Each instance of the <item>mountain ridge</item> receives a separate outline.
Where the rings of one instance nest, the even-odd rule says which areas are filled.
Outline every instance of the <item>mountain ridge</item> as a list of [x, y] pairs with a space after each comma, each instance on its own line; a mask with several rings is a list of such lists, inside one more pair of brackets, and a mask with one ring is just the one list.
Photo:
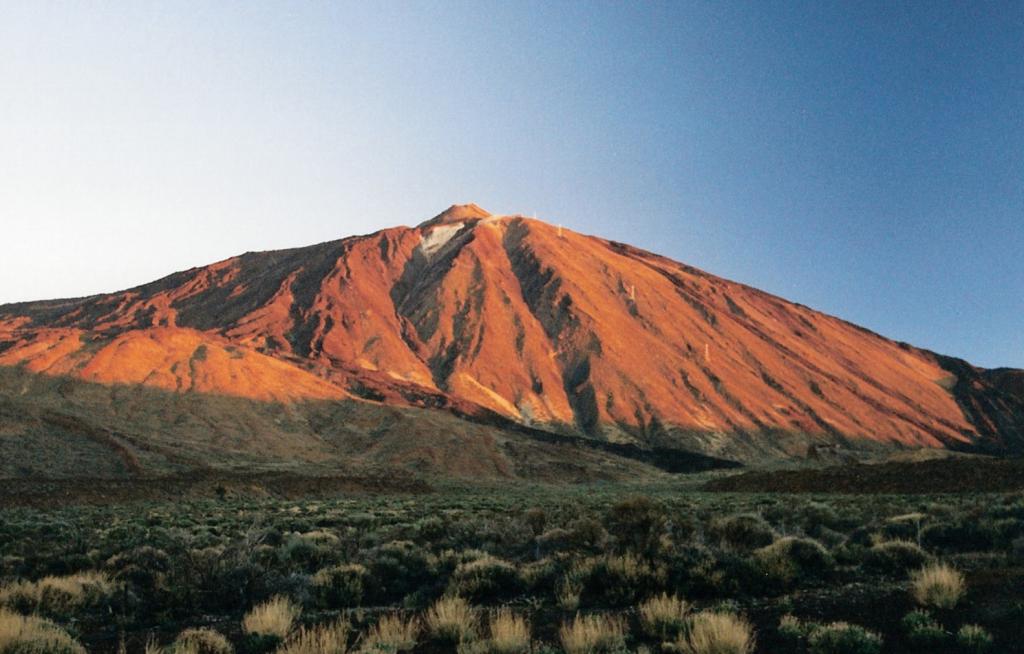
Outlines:
[[993, 452], [1019, 451], [1024, 437], [1024, 373], [1010, 369], [991, 371], [889, 339], [857, 325], [629, 245], [582, 234], [519, 215], [495, 216], [469, 203], [453, 206], [415, 227], [395, 227], [300, 248], [247, 253], [115, 293], [0, 306], [0, 364], [106, 384], [140, 384], [177, 392], [224, 394], [264, 401], [350, 400], [445, 409], [463, 415], [494, 415], [534, 429], [650, 448], [671, 448], [745, 460], [766, 456], [801, 456], [818, 448], [935, 447]]

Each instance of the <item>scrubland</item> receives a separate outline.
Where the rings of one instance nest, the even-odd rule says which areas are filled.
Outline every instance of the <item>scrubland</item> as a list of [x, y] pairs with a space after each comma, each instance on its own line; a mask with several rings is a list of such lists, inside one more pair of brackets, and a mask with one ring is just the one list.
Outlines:
[[800, 652], [815, 654], [1001, 652], [1024, 652], [1024, 494], [858, 495], [716, 494], [660, 483], [557, 486], [440, 484], [427, 493], [350, 493], [298, 499], [240, 497], [230, 492], [195, 498], [59, 508], [7, 508], [0, 512], [0, 653], [146, 652], [157, 653], [457, 652], [463, 654], [674, 652], [697, 654]]

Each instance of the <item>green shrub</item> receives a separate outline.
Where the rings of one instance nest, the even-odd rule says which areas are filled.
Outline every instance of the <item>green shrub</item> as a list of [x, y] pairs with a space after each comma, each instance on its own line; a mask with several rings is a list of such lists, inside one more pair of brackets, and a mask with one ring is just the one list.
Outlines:
[[966, 521], [944, 522], [930, 525], [923, 529], [921, 536], [922, 544], [929, 548], [951, 552], [965, 552], [990, 550], [994, 547], [997, 536], [992, 526], [985, 521]]
[[912, 542], [895, 540], [879, 543], [871, 547], [865, 554], [864, 566], [869, 569], [886, 574], [897, 576], [903, 575], [912, 570], [920, 567], [929, 560], [928, 553]]
[[902, 621], [902, 626], [907, 639], [914, 647], [928, 650], [941, 647], [950, 636], [942, 627], [927, 611], [916, 610], [907, 614]]
[[369, 553], [366, 566], [369, 571], [367, 582], [368, 593], [377, 604], [391, 604], [420, 589], [425, 586], [437, 583], [435, 572], [436, 561], [420, 547], [408, 541], [395, 541], [376, 548]]
[[783, 537], [766, 547], [756, 550], [755, 555], [759, 567], [770, 582], [782, 587], [788, 587], [800, 580], [827, 576], [834, 566], [834, 559], [822, 545], [813, 539], [792, 537]]
[[923, 527], [928, 518], [925, 514], [917, 512], [895, 516], [887, 519], [881, 531], [888, 540], [900, 540], [920, 543]]
[[775, 530], [760, 516], [753, 514], [739, 514], [713, 521], [711, 525], [711, 533], [725, 545], [737, 549], [747, 551], [770, 545], [776, 538]]
[[363, 597], [366, 579], [368, 572], [366, 568], [359, 564], [345, 564], [321, 569], [312, 578], [313, 587], [321, 604], [327, 608], [343, 608], [359, 606]]
[[621, 501], [610, 508], [605, 519], [606, 529], [615, 540], [619, 552], [632, 552], [641, 556], [653, 556], [659, 549], [660, 541], [666, 530], [667, 518], [664, 507], [647, 497], [639, 496]]
[[515, 566], [508, 562], [488, 555], [473, 561], [459, 564], [453, 574], [450, 584], [452, 591], [475, 602], [490, 602], [508, 598], [518, 593], [521, 589], [520, 580]]
[[655, 568], [649, 563], [630, 554], [620, 556], [610, 555], [589, 560], [580, 574], [584, 578], [583, 589], [583, 599], [589, 605], [605, 607], [623, 607], [635, 604], [643, 595], [660, 588], [664, 585], [664, 571]]
[[576, 548], [575, 533], [567, 529], [557, 527], [548, 530], [536, 537], [535, 544], [535, 556], [539, 557]]
[[278, 550], [278, 555], [282, 563], [298, 567], [306, 572], [312, 572], [328, 558], [327, 547], [316, 538], [311, 538], [299, 533], [290, 533], [285, 536]]
[[788, 651], [797, 651], [800, 647], [808, 633], [808, 628], [797, 618], [790, 614], [785, 614], [780, 620], [777, 632], [780, 640], [786, 647]]
[[107, 560], [105, 567], [116, 578], [124, 581], [147, 595], [164, 590], [167, 582], [167, 574], [171, 567], [171, 561], [169, 556], [165, 551], [149, 546], [142, 546], [116, 555]]
[[841, 622], [835, 622], [830, 624], [816, 627], [811, 632], [808, 639], [811, 654], [877, 654], [881, 651], [882, 641], [880, 636], [859, 626]]
[[600, 521], [589, 517], [583, 517], [572, 521], [567, 528], [570, 533], [569, 541], [571, 548], [581, 552], [595, 553], [603, 551], [610, 536]]
[[[844, 516], [832, 505], [820, 502], [810, 502], [797, 512], [798, 522], [807, 533], [814, 533], [823, 528], [835, 530], [842, 530], [851, 525], [850, 518]], [[783, 511], [788, 511], [790, 507], [782, 506]]]
[[983, 654], [991, 650], [993, 645], [993, 639], [987, 630], [978, 625], [973, 624], [969, 624], [961, 627], [956, 636], [957, 642], [961, 649], [970, 654]]

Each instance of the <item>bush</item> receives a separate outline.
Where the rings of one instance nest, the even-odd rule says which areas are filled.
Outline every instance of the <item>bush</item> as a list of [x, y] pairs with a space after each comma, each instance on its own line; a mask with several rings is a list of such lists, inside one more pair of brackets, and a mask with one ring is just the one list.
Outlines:
[[174, 642], [170, 650], [172, 654], [232, 654], [234, 650], [230, 643], [223, 635], [209, 628], [190, 628], [181, 632]]
[[662, 587], [664, 583], [664, 571], [653, 568], [652, 565], [630, 554], [621, 556], [611, 555], [590, 560], [579, 569], [578, 574], [583, 581], [583, 595], [587, 602], [596, 606], [619, 607], [634, 605], [644, 593]]
[[307, 534], [289, 533], [284, 538], [278, 552], [280, 560], [284, 563], [300, 567], [303, 571], [312, 572], [328, 558], [328, 547], [331, 543], [326, 543], [318, 537], [315, 533], [311, 536]]
[[993, 643], [993, 639], [989, 632], [979, 625], [969, 624], [961, 627], [957, 634], [956, 639], [959, 646], [966, 652], [973, 654], [983, 654], [991, 650]]
[[965, 592], [965, 583], [963, 575], [953, 568], [945, 564], [932, 564], [921, 569], [914, 573], [912, 577], [911, 587], [914, 598], [922, 605], [945, 609], [954, 608]]
[[997, 535], [993, 527], [986, 523], [971, 521], [962, 521], [950, 523], [937, 523], [924, 528], [921, 534], [922, 543], [929, 548], [953, 552], [985, 551], [994, 548]]
[[765, 547], [755, 551], [755, 556], [767, 579], [781, 586], [789, 586], [798, 580], [826, 576], [834, 566], [834, 560], [825, 548], [815, 540], [806, 538], [784, 537]]
[[328, 608], [346, 608], [359, 606], [363, 597], [367, 570], [364, 566], [357, 564], [348, 564], [329, 567], [319, 570], [313, 577], [312, 581], [316, 594], [322, 605]]
[[164, 588], [168, 571], [172, 568], [169, 555], [162, 550], [149, 546], [143, 546], [119, 554], [108, 559], [105, 566], [117, 578], [125, 581], [149, 595]]
[[712, 521], [711, 532], [725, 545], [737, 549], [747, 551], [770, 545], [777, 537], [774, 530], [761, 516], [753, 514], [740, 514]]
[[892, 575], [902, 575], [913, 569], [920, 567], [929, 560], [928, 554], [916, 544], [906, 541], [895, 540], [879, 543], [873, 546], [866, 552], [864, 566], [875, 571]]
[[425, 620], [427, 628], [432, 638], [437, 641], [447, 643], [459, 643], [471, 639], [474, 634], [476, 622], [475, 612], [467, 601], [459, 597], [451, 597], [438, 600], [426, 613]]
[[883, 532], [886, 537], [891, 540], [901, 540], [915, 542], [920, 544], [922, 535], [922, 525], [927, 519], [927, 515], [917, 512], [899, 515], [889, 518], [886, 522], [883, 528]]
[[459, 654], [527, 654], [531, 648], [530, 627], [526, 620], [507, 609], [500, 609], [492, 614], [489, 624], [490, 639], [460, 646], [458, 650]]
[[368, 582], [374, 601], [380, 604], [389, 604], [395, 602], [416, 591], [435, 582], [434, 560], [428, 553], [418, 546], [408, 541], [395, 541], [377, 548], [371, 552], [367, 564], [369, 572]]
[[559, 640], [566, 654], [609, 654], [620, 651], [625, 645], [625, 628], [621, 620], [612, 616], [592, 615], [583, 616], [577, 615], [571, 623], [563, 623], [559, 631]]
[[85, 654], [86, 650], [61, 628], [48, 620], [34, 616], [23, 616], [0, 608], [0, 654]]
[[450, 586], [454, 593], [468, 598], [476, 602], [486, 602], [512, 597], [520, 591], [521, 585], [515, 566], [503, 560], [490, 556], [485, 556], [473, 561], [459, 564], [454, 571]]
[[347, 654], [348, 626], [343, 620], [332, 623], [309, 628], [304, 627], [292, 634], [279, 649], [277, 649], [275, 654]]
[[611, 507], [605, 519], [607, 531], [613, 536], [620, 551], [625, 552], [630, 551], [643, 556], [653, 556], [658, 551], [661, 537], [665, 534], [667, 519], [664, 508], [647, 497], [640, 496], [624, 500]]
[[91, 571], [64, 576], [48, 576], [34, 582], [18, 581], [0, 587], [0, 605], [26, 613], [36, 612], [56, 616], [67, 616], [79, 609], [86, 607], [94, 607], [109, 602], [120, 589], [120, 584], [111, 580], [105, 573]]
[[691, 618], [685, 637], [680, 640], [677, 647], [688, 654], [749, 654], [754, 650], [755, 639], [752, 627], [745, 619], [726, 612], [703, 611]]
[[790, 614], [786, 614], [780, 620], [778, 631], [779, 638], [786, 646], [788, 651], [797, 651], [800, 645], [807, 634], [807, 629], [803, 623], [797, 618]]
[[641, 627], [645, 634], [651, 637], [666, 641], [675, 639], [686, 625], [688, 607], [686, 603], [674, 595], [663, 594], [650, 599], [638, 606], [638, 613]]
[[599, 520], [584, 517], [575, 520], [568, 525], [569, 539], [572, 548], [581, 551], [595, 553], [603, 550], [610, 536]]
[[835, 622], [830, 624], [813, 628], [809, 636], [810, 654], [877, 654], [881, 651], [882, 641], [880, 636], [860, 626], [841, 622]]
[[366, 653], [383, 654], [391, 654], [413, 650], [416, 645], [420, 628], [418, 621], [414, 618], [403, 620], [399, 615], [390, 615], [382, 618], [368, 634], [361, 651]]
[[273, 636], [283, 641], [291, 631], [301, 609], [287, 598], [282, 596], [276, 596], [270, 600], [255, 607], [244, 616], [242, 624], [244, 633], [262, 636]]
[[930, 650], [942, 646], [949, 636], [937, 621], [926, 611], [917, 610], [907, 614], [901, 622], [908, 641], [917, 648]]

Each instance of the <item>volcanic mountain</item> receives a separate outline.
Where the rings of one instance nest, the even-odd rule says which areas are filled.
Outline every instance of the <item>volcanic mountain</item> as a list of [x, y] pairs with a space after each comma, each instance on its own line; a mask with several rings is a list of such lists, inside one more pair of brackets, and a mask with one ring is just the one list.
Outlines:
[[[495, 429], [581, 441], [624, 444], [643, 450], [688, 451], [737, 460], [807, 455], [837, 447], [865, 450], [916, 447], [1002, 452], [1019, 451], [1024, 443], [1024, 371], [979, 369], [963, 361], [892, 341], [839, 319], [645, 251], [520, 216], [497, 216], [471, 204], [454, 206], [414, 228], [399, 227], [297, 249], [249, 253], [118, 293], [0, 306], [0, 366], [18, 367], [17, 378], [0, 391], [9, 408], [45, 386], [39, 375], [99, 385], [113, 393], [148, 388], [179, 408], [161, 425], [170, 443], [185, 398], [234, 399], [294, 412], [309, 404], [390, 408], [423, 407]], [[118, 402], [101, 419], [82, 404], [73, 415], [129, 450], [147, 440], [125, 423], [110, 437]], [[240, 447], [249, 438], [279, 453], [316, 444], [288, 444], [289, 436], [257, 421], [231, 430]], [[211, 431], [222, 428], [208, 415]], [[305, 426], [288, 433], [314, 433]]]

